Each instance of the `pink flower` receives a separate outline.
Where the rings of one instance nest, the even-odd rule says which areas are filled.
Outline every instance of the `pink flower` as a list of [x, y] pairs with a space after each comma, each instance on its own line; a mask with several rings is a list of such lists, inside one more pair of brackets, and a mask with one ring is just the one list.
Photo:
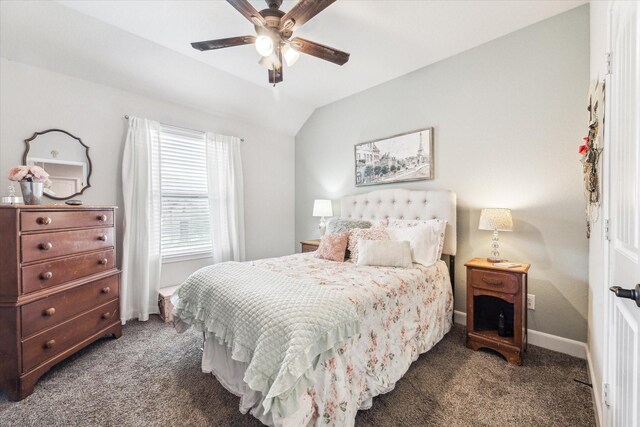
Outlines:
[[579, 154], [583, 155], [587, 153], [588, 149], [588, 145], [586, 144], [579, 146]]
[[28, 173], [30, 169], [26, 166], [18, 166], [10, 169], [8, 173], [8, 179], [12, 181], [20, 181], [24, 179]]
[[32, 174], [34, 179], [44, 181], [48, 179], [49, 175], [42, 167], [36, 166], [30, 166], [28, 171]]

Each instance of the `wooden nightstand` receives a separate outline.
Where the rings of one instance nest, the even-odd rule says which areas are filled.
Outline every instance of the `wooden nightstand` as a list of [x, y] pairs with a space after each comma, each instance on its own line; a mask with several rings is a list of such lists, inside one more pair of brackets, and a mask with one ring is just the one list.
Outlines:
[[[483, 258], [475, 258], [466, 263], [467, 275], [467, 346], [474, 350], [484, 347], [492, 349], [503, 355], [510, 363], [521, 365], [523, 353], [526, 349], [527, 343], [527, 311], [526, 307], [528, 270], [531, 264], [521, 263], [519, 267], [511, 268], [505, 268], [497, 267]], [[498, 332], [499, 318], [501, 311], [504, 316], [504, 325], [508, 336], [500, 336]]]
[[301, 250], [303, 253], [308, 252], [312, 252], [317, 250], [319, 246], [320, 242], [320, 240], [306, 240], [300, 242], [301, 246]]

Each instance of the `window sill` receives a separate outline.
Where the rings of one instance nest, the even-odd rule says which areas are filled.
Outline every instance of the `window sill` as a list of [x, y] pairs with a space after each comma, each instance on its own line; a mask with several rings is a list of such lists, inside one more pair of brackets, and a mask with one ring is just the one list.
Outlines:
[[168, 256], [162, 258], [162, 264], [174, 263], [178, 262], [182, 262], [200, 259], [210, 258], [214, 257], [212, 252], [202, 252], [204, 253], [199, 253], [183, 255]]

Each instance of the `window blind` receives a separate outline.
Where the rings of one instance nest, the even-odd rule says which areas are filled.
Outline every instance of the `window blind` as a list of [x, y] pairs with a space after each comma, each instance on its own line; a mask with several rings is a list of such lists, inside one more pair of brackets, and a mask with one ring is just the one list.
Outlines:
[[161, 243], [162, 257], [167, 258], [207, 253], [212, 251], [208, 193], [205, 137], [205, 133], [165, 125], [161, 125], [160, 130], [161, 201], [162, 215]]

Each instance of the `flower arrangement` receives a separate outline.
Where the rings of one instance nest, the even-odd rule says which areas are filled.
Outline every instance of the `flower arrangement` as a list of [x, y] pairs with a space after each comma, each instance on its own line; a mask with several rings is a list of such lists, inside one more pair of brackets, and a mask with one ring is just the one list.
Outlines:
[[589, 114], [589, 119], [588, 136], [583, 138], [584, 144], [580, 145], [578, 150], [583, 169], [584, 190], [586, 201], [585, 215], [586, 219], [586, 236], [590, 239], [591, 228], [591, 224], [598, 220], [600, 201], [599, 162], [602, 151], [599, 141], [604, 121], [604, 98], [605, 94], [604, 82], [597, 81], [592, 83], [590, 90], [588, 110]]
[[51, 183], [49, 179], [49, 175], [42, 167], [36, 166], [17, 166], [10, 169], [8, 173], [8, 179], [12, 181], [18, 182], [22, 181], [35, 182], [43, 182], [45, 187], [50, 187]]

